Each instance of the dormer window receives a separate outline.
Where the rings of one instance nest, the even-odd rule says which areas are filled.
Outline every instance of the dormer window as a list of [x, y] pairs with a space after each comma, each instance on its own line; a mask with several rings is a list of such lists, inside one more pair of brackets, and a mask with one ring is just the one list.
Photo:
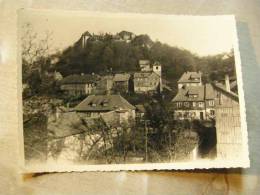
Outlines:
[[187, 93], [187, 96], [190, 98], [197, 98], [198, 97], [198, 93], [197, 92], [193, 90], [191, 92], [190, 89]]
[[198, 81], [199, 79], [199, 77], [198, 77], [191, 75], [189, 79], [189, 80], [193, 80]]
[[199, 96], [196, 94], [189, 94], [188, 96], [191, 98], [197, 98]]
[[96, 107], [96, 103], [90, 102], [89, 105], [93, 107]]
[[102, 102], [101, 105], [105, 107], [108, 106], [108, 102], [106, 101]]

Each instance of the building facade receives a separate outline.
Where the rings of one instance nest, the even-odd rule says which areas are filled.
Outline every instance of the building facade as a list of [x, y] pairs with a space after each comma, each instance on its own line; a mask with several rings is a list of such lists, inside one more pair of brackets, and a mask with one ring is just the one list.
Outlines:
[[79, 75], [73, 74], [75, 75], [70, 75], [61, 80], [61, 84], [60, 89], [66, 93], [67, 94], [73, 96], [82, 95], [86, 95], [94, 93], [95, 90], [98, 82], [99, 80], [99, 76], [97, 75], [89, 75], [85, 74]]
[[135, 72], [133, 76], [134, 90], [135, 93], [154, 93], [158, 92], [161, 93], [162, 91], [162, 83], [161, 72], [162, 70], [161, 65], [159, 62], [155, 62], [151, 67], [151, 65], [149, 60], [139, 60], [140, 72]]
[[215, 117], [215, 111], [214, 92], [213, 88], [211, 84], [204, 84], [206, 85], [194, 86], [186, 86], [180, 89], [179, 90], [177, 94], [173, 99], [174, 118], [177, 120], [182, 120], [186, 119], [191, 120], [197, 119], [202, 120], [207, 120], [211, 119]]
[[96, 89], [96, 93], [94, 94], [109, 94], [111, 91], [113, 87], [113, 80], [114, 76], [112, 75], [105, 75], [107, 76], [102, 76], [100, 80], [98, 81]]
[[89, 95], [89, 96], [76, 106], [74, 110], [81, 115], [86, 118], [97, 118], [105, 114], [107, 115], [111, 112], [111, 117], [114, 116], [115, 118], [113, 119], [118, 120], [118, 117], [121, 122], [135, 119], [135, 110], [136, 108], [120, 95]]
[[242, 134], [240, 118], [239, 100], [238, 95], [231, 91], [229, 87], [231, 85], [226, 85], [226, 89], [221, 85], [215, 84], [214, 88], [216, 92], [215, 106], [216, 118], [215, 117], [216, 123], [217, 145], [217, 158], [222, 159], [240, 159], [243, 152], [241, 152], [242, 148]]
[[160, 76], [157, 74], [153, 72], [138, 72], [134, 73], [133, 79], [134, 81], [134, 89], [135, 93], [155, 93], [160, 91]]
[[122, 31], [117, 34], [120, 38], [120, 40], [127, 42], [131, 42], [136, 36], [134, 33], [127, 31]]
[[130, 74], [124, 73], [118, 73], [114, 75], [113, 82], [113, 88], [127, 93], [129, 90], [129, 84], [130, 78]]

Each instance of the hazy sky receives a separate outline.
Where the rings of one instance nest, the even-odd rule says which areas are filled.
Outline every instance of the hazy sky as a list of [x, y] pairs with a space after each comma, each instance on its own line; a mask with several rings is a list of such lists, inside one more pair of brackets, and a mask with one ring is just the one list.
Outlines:
[[109, 32], [114, 34], [123, 30], [131, 31], [138, 35], [141, 34], [148, 34], [153, 41], [157, 40], [164, 43], [186, 49], [201, 56], [221, 53], [230, 51], [233, 46], [233, 42], [235, 37], [234, 22], [233, 17], [217, 16], [203, 17], [205, 16], [178, 16], [168, 15], [136, 14], [115, 14], [105, 13], [81, 12], [51, 11], [41, 11], [25, 10], [20, 12], [19, 17], [19, 24], [21, 25], [28, 22], [32, 24], [33, 29], [40, 35], [47, 31], [51, 31], [53, 33], [52, 38], [53, 38], [52, 47], [57, 48], [61, 50], [72, 44], [79, 39], [82, 33], [86, 31], [93, 33]]

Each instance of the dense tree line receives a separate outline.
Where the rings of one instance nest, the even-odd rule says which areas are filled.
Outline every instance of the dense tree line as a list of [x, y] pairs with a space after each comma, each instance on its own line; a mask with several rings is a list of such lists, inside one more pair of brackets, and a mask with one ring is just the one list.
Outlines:
[[72, 46], [67, 48], [60, 54], [59, 59], [55, 67], [59, 71], [65, 76], [74, 73], [93, 73], [105, 74], [109, 72], [137, 71], [139, 68], [138, 61], [141, 59], [149, 59], [151, 62], [158, 61], [162, 64], [162, 69], [164, 78], [172, 82], [173, 85], [185, 71], [203, 71], [205, 80], [219, 79], [224, 76], [224, 74], [228, 73], [232, 76], [234, 76], [234, 58], [233, 51], [212, 56], [207, 56], [201, 57], [187, 50], [174, 47], [162, 43], [158, 41], [153, 42], [148, 35], [140, 35], [135, 37], [131, 42], [119, 41], [114, 40], [112, 35], [105, 34], [100, 36], [104, 38], [97, 40], [89, 40], [84, 48], [81, 47], [81, 42], [79, 41]]

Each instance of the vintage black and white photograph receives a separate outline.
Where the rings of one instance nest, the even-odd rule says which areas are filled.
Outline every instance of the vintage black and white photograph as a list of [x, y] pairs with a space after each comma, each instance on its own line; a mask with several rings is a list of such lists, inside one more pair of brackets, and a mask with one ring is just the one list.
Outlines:
[[[48, 170], [48, 165], [64, 170], [69, 171], [76, 170], [70, 167], [80, 167], [85, 170], [112, 170], [183, 169], [221, 167], [247, 167], [249, 164], [247, 142], [247, 133], [242, 82], [241, 64], [235, 20], [234, 16], [185, 16], [142, 14], [122, 14], [118, 13], [49, 11], [21, 10], [18, 17], [19, 33], [18, 40], [21, 80], [21, 123], [20, 133], [22, 138], [21, 145], [25, 167], [39, 167], [35, 170]], [[70, 168], [66, 169], [67, 164]]]

